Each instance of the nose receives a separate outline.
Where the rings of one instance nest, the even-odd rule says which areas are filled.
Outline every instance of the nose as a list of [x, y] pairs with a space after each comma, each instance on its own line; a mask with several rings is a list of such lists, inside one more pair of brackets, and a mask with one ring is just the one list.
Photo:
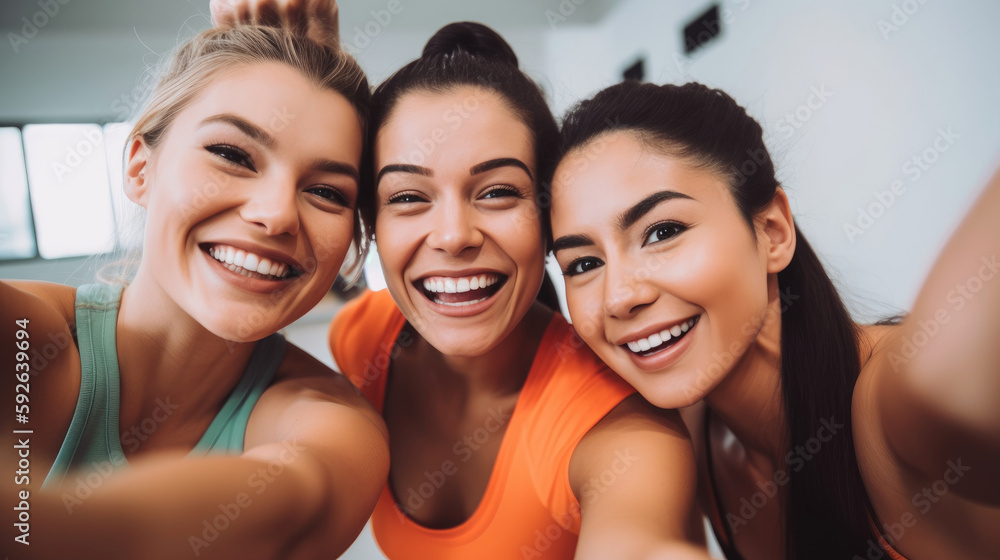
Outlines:
[[479, 247], [484, 243], [484, 236], [477, 222], [476, 211], [467, 204], [458, 200], [448, 203], [440, 204], [434, 214], [434, 221], [433, 228], [427, 238], [426, 244], [434, 249], [443, 251], [452, 256], [457, 256], [467, 249]]
[[263, 182], [252, 192], [252, 196], [242, 205], [240, 212], [241, 217], [246, 221], [262, 228], [267, 235], [274, 236], [284, 234], [297, 235], [300, 226], [299, 213], [297, 205], [297, 189], [294, 184], [290, 185], [288, 179], [280, 182]]
[[609, 254], [606, 264], [604, 291], [604, 311], [609, 316], [620, 319], [626, 319], [632, 317], [644, 308], [655, 302], [659, 294], [656, 288], [650, 281], [651, 270], [627, 259], [612, 259]]

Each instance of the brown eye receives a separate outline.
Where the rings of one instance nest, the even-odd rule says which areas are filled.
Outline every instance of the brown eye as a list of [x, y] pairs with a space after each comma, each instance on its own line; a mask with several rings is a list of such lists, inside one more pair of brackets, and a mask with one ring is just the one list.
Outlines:
[[425, 198], [413, 192], [404, 192], [391, 195], [386, 202], [388, 204], [405, 204], [422, 202], [426, 202]]
[[223, 144], [217, 144], [204, 147], [206, 150], [224, 159], [230, 163], [246, 168], [256, 173], [257, 171], [249, 155], [241, 149], [234, 146]]
[[516, 197], [520, 198], [522, 196], [519, 190], [512, 186], [508, 185], [499, 185], [493, 188], [492, 188], [485, 193], [482, 198], [487, 199], [491, 199], [511, 197]]
[[589, 257], [577, 258], [571, 262], [564, 268], [563, 273], [564, 276], [574, 276], [588, 272], [591, 270], [598, 268], [604, 264], [600, 259]]
[[308, 192], [342, 206], [348, 207], [350, 206], [345, 196], [337, 189], [323, 185], [318, 185], [305, 190]]
[[676, 222], [665, 222], [656, 224], [647, 230], [643, 244], [644, 246], [661, 241], [664, 241], [675, 237], [687, 229], [686, 227]]

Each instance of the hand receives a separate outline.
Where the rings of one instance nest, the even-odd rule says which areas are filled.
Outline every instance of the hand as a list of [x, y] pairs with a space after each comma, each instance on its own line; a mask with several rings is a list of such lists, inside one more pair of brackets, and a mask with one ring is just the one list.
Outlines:
[[339, 41], [339, 19], [337, 0], [210, 0], [210, 11], [213, 25], [220, 29], [226, 29], [241, 24], [246, 24], [285, 27], [320, 43], [332, 45], [337, 45]]

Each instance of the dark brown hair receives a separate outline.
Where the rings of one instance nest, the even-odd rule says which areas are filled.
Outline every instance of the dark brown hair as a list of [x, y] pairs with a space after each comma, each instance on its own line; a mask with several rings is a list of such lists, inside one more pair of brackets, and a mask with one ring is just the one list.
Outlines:
[[[846, 426], [800, 469], [792, 469], [788, 503], [784, 512], [787, 559], [843, 559], [865, 554], [869, 532], [867, 522], [868, 500], [857, 463], [850, 420], [853, 389], [860, 372], [856, 326], [815, 252], [796, 226], [796, 249], [788, 266], [778, 274], [779, 289], [795, 298], [783, 313], [781, 324], [781, 379], [789, 451], [804, 445], [818, 433], [824, 422], [843, 422]], [[732, 196], [753, 233], [753, 218], [771, 202], [779, 185], [772, 161], [764, 143], [760, 125], [726, 93], [693, 82], [680, 86], [624, 82], [606, 89], [572, 109], [563, 122], [562, 137], [564, 150], [569, 151], [612, 131], [630, 131], [663, 151], [713, 170], [727, 179]]]

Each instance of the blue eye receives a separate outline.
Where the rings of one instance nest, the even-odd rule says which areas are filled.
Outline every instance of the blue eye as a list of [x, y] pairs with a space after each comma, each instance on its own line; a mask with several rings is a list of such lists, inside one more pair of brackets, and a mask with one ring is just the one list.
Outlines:
[[220, 157], [230, 163], [236, 165], [246, 168], [256, 173], [257, 171], [253, 164], [252, 160], [248, 154], [243, 150], [234, 146], [226, 144], [217, 144], [204, 147], [206, 150]]
[[646, 230], [643, 246], [654, 243], [667, 240], [675, 237], [687, 229], [685, 226], [675, 222], [663, 222], [654, 225]]
[[604, 264], [600, 259], [589, 257], [577, 258], [571, 262], [564, 268], [563, 273], [564, 276], [574, 276], [588, 272], [601, 266]]

